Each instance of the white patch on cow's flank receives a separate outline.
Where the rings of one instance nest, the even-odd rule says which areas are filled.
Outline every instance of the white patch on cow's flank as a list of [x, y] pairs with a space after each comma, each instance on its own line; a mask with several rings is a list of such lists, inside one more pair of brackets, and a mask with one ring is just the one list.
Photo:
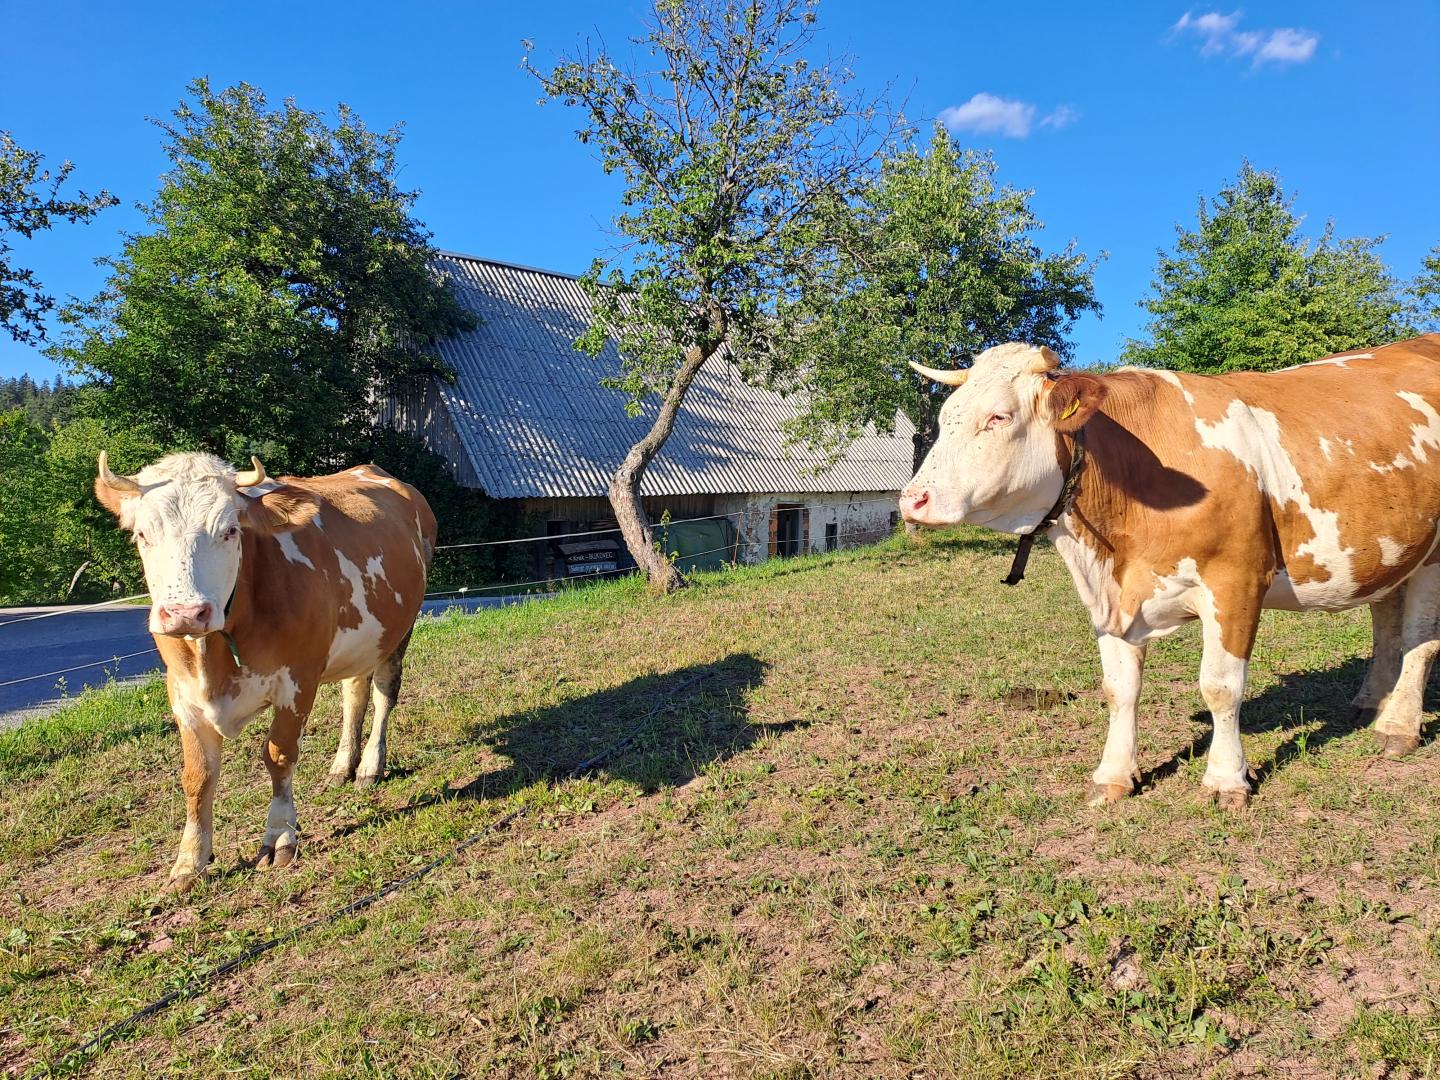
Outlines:
[[1421, 395], [1406, 391], [1401, 391], [1396, 394], [1415, 410], [1425, 417], [1425, 423], [1411, 425], [1412, 440], [1409, 450], [1412, 458], [1423, 464], [1428, 463], [1427, 449], [1440, 449], [1440, 415]]
[[350, 588], [350, 601], [360, 617], [359, 625], [352, 628], [338, 628], [331, 643], [323, 680], [328, 682], [373, 670], [382, 658], [379, 651], [385, 628], [367, 606], [365, 594], [365, 579], [361, 569], [337, 549], [336, 556], [340, 571]]
[[1330, 439], [1323, 437], [1319, 437], [1319, 446], [1327, 462], [1332, 460]]
[[1171, 371], [1155, 369], [1148, 369], [1149, 373], [1169, 383], [1181, 392], [1187, 404], [1193, 407], [1196, 399], [1190, 391], [1186, 389], [1178, 375]]
[[359, 480], [387, 487], [391, 487], [392, 483], [389, 477], [380, 477], [372, 475], [364, 467], [356, 467], [349, 471]]
[[1293, 503], [1311, 526], [1314, 536], [1296, 548], [1296, 556], [1309, 555], [1317, 565], [1328, 573], [1328, 580], [1294, 585], [1295, 596], [1304, 607], [1331, 609], [1352, 606], [1357, 589], [1353, 574], [1353, 549], [1341, 546], [1338, 512], [1315, 507], [1294, 464], [1284, 447], [1279, 422], [1275, 414], [1233, 399], [1222, 418], [1211, 424], [1197, 418], [1195, 426], [1204, 446], [1229, 453], [1255, 477], [1260, 490], [1282, 506]]
[[1366, 352], [1359, 353], [1345, 354], [1294, 365], [1279, 370], [1290, 371], [1299, 369], [1320, 366], [1334, 366], [1345, 368], [1349, 361], [1371, 359], [1374, 353]]
[[376, 555], [370, 557], [367, 561], [365, 571], [365, 575], [370, 578], [377, 580], [386, 580], [386, 576], [382, 556]]
[[1382, 565], [1389, 566], [1399, 565], [1403, 562], [1407, 550], [1406, 546], [1387, 536], [1379, 536], [1378, 543], [1380, 548]]
[[306, 566], [312, 570], [316, 569], [315, 565], [300, 549], [293, 535], [289, 532], [279, 533], [276, 539], [282, 552], [290, 562]]

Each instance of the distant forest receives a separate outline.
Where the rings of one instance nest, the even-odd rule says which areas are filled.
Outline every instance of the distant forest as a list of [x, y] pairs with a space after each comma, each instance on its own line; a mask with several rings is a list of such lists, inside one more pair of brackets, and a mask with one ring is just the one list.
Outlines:
[[0, 377], [0, 415], [19, 408], [33, 425], [46, 430], [55, 422], [65, 423], [70, 418], [80, 389], [57, 378], [53, 384], [47, 381], [37, 382], [27, 374], [14, 378]]

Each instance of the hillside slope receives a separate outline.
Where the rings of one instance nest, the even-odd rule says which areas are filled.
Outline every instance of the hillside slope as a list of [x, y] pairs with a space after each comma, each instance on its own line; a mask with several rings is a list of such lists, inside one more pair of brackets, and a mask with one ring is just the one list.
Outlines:
[[[23, 1074], [208, 967], [398, 877], [519, 807], [527, 812], [431, 875], [363, 913], [279, 948], [112, 1044], [91, 1066], [93, 1075], [843, 1077], [1422, 1076], [1440, 1068], [1440, 753], [1432, 742], [1406, 762], [1383, 761], [1345, 715], [1368, 652], [1368, 616], [1267, 615], [1253, 666], [1244, 740], [1263, 777], [1251, 813], [1230, 818], [1212, 809], [1199, 786], [1207, 724], [1195, 685], [1199, 637], [1188, 630], [1152, 649], [1140, 732], [1145, 791], [1107, 811], [1080, 802], [1105, 737], [1094, 640], [1054, 551], [1039, 552], [1022, 587], [1002, 587], [1010, 549], [999, 538], [965, 534], [710, 575], [668, 600], [623, 581], [552, 602], [425, 624], [417, 633], [390, 739], [391, 779], [369, 792], [321, 790], [339, 726], [336, 694], [324, 692], [304, 743], [296, 784], [302, 859], [288, 872], [248, 870], [270, 797], [255, 727], [228, 749], [216, 810], [216, 866], [190, 896], [159, 898], [182, 820], [178, 747], [159, 685], [95, 695], [0, 742], [0, 1067]], [[617, 743], [623, 748], [592, 776], [564, 779], [572, 766]]]

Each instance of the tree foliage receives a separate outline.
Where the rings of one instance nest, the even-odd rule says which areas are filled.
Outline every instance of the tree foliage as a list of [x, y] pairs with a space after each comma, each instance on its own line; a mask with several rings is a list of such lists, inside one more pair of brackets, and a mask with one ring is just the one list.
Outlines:
[[654, 425], [621, 464], [611, 484], [611, 500], [632, 554], [660, 588], [679, 587], [679, 574], [658, 554], [637, 493], [645, 470], [673, 428], [674, 418], [697, 371], [721, 352], [750, 379], [760, 379], [786, 351], [782, 323], [773, 318], [778, 301], [808, 280], [821, 239], [816, 212], [826, 203], [849, 194], [869, 154], [871, 110], [844, 91], [849, 74], [810, 58], [816, 25], [814, 0], [654, 0], [652, 23], [627, 60], [603, 50], [562, 58], [548, 74], [531, 68], [546, 98], [577, 108], [584, 118], [576, 137], [597, 150], [603, 170], [623, 178], [623, 209], [613, 224], [626, 243], [611, 261], [597, 261], [584, 281], [597, 313], [594, 327], [578, 344], [595, 355], [611, 340], [624, 360], [614, 383], [627, 391], [635, 415], [649, 398], [659, 398]]
[[446, 371], [433, 342], [474, 322], [430, 268], [429, 234], [410, 212], [417, 195], [396, 184], [398, 130], [374, 134], [343, 104], [332, 122], [289, 101], [272, 110], [261, 90], [244, 84], [216, 92], [202, 78], [161, 128], [171, 166], [154, 201], [145, 210], [150, 230], [127, 238], [101, 294], [62, 313], [73, 329], [57, 356], [106, 389], [96, 400], [104, 418], [143, 428], [168, 447], [205, 449], [234, 461], [258, 451], [281, 470], [320, 472], [365, 452], [375, 432], [374, 401], [417, 377]]
[[943, 388], [911, 371], [909, 361], [936, 367], [963, 367], [985, 347], [1016, 340], [1049, 345], [1069, 357], [1067, 333], [1081, 313], [1101, 310], [1092, 285], [1095, 263], [1071, 245], [1047, 254], [1037, 242], [1042, 225], [1029, 204], [1032, 193], [1000, 185], [992, 157], [959, 148], [942, 126], [936, 125], [927, 152], [911, 144], [886, 157], [876, 177], [853, 202], [832, 204], [827, 226], [831, 244], [821, 277], [787, 310], [787, 318], [801, 325], [789, 386], [804, 390], [809, 411], [792, 427], [792, 435], [838, 451], [869, 424], [889, 433], [899, 412], [909, 415], [916, 427], [916, 468], [934, 438]]
[[1125, 362], [1201, 373], [1278, 369], [1340, 351], [1371, 346], [1408, 336], [1412, 331], [1402, 290], [1377, 253], [1383, 238], [1336, 238], [1333, 222], [1327, 224], [1319, 241], [1311, 242], [1301, 234], [1302, 221], [1282, 189], [1279, 177], [1244, 163], [1237, 177], [1209, 201], [1200, 199], [1195, 229], [1178, 226], [1174, 252], [1161, 251], [1150, 297], [1141, 304], [1150, 314], [1149, 341], [1130, 340], [1124, 351]]
[[117, 588], [126, 595], [145, 591], [140, 563], [127, 534], [116, 528], [113, 518], [98, 505], [92, 493], [97, 457], [101, 449], [107, 449], [116, 468], [133, 473], [162, 454], [160, 447], [136, 429], [109, 429], [92, 418], [46, 428], [32, 422], [21, 409], [0, 414], [0, 579], [0, 604], [105, 599]]
[[77, 400], [81, 393], [81, 389], [58, 378], [53, 385], [44, 379], [37, 383], [30, 375], [23, 374], [17, 377], [0, 378], [0, 414], [15, 409], [21, 410], [34, 425], [48, 429], [52, 423], [66, 421], [74, 412]]
[[1412, 282], [1407, 291], [1413, 310], [1416, 329], [1429, 332], [1440, 332], [1440, 245], [1436, 245], [1423, 260], [1420, 272]]
[[93, 196], [78, 191], [72, 198], [61, 198], [60, 191], [73, 170], [73, 163], [66, 161], [53, 173], [42, 168], [43, 155], [20, 147], [7, 131], [0, 131], [0, 326], [14, 341], [35, 345], [45, 340], [44, 316], [55, 306], [32, 271], [14, 264], [12, 237], [29, 238], [54, 226], [57, 221], [86, 222], [102, 210], [117, 204], [118, 200], [104, 190]]

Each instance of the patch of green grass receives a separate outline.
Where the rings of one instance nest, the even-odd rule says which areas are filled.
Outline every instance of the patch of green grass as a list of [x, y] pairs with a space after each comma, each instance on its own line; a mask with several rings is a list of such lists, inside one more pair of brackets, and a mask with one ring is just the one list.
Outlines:
[[[1370, 645], [1366, 615], [1266, 615], [1252, 668], [1243, 737], [1262, 778], [1252, 812], [1233, 818], [1211, 808], [1199, 786], [1208, 724], [1195, 686], [1199, 639], [1192, 627], [1151, 647], [1141, 726], [1142, 794], [1099, 812], [1080, 802], [1105, 736], [1093, 634], [1053, 551], [1038, 551], [1023, 587], [1002, 587], [1011, 547], [1003, 538], [966, 532], [697, 576], [692, 589], [660, 599], [629, 579], [574, 591], [550, 601], [424, 621], [415, 636], [390, 740], [390, 779], [368, 791], [322, 789], [336, 734], [337, 694], [324, 690], [303, 743], [296, 783], [303, 853], [294, 869], [264, 874], [245, 866], [262, 832], [270, 787], [256, 754], [261, 724], [227, 748], [215, 813], [217, 865], [188, 897], [159, 897], [183, 817], [177, 743], [159, 685], [94, 693], [0, 741], [0, 1067], [24, 1075], [150, 999], [254, 945], [398, 878], [519, 808], [525, 813], [419, 883], [281, 948], [120, 1039], [90, 1066], [95, 1075], [872, 1077], [1434, 1075], [1440, 972], [1440, 806], [1434, 745], [1404, 763], [1382, 761], [1345, 713]], [[610, 750], [600, 769], [571, 779], [572, 766]]]

